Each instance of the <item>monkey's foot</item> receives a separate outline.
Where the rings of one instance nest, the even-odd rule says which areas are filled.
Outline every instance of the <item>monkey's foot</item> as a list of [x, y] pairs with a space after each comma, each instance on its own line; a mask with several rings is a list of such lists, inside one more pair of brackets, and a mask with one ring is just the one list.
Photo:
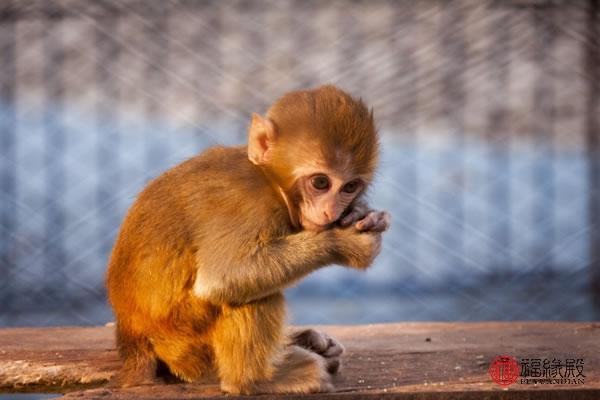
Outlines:
[[299, 346], [291, 344], [285, 348], [285, 352], [282, 359], [276, 364], [275, 374], [267, 380], [257, 381], [247, 381], [232, 380], [225, 376], [221, 378], [221, 390], [234, 395], [266, 394], [270, 393], [287, 394], [330, 392], [334, 390], [331, 373], [327, 372], [327, 359], [314, 352]]
[[340, 342], [323, 332], [319, 332], [313, 329], [308, 329], [296, 332], [291, 337], [293, 343], [311, 351], [319, 355], [325, 359], [327, 372], [334, 374], [339, 371], [341, 364], [340, 356], [344, 353], [344, 348]]

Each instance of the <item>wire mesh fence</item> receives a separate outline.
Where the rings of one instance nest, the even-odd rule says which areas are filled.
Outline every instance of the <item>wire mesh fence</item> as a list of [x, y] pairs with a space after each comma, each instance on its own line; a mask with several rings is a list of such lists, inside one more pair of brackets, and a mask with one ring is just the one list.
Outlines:
[[2, 0], [0, 8], [0, 325], [90, 324], [111, 320], [102, 283], [107, 259], [124, 213], [142, 187], [160, 172], [211, 145], [243, 143], [251, 112], [263, 113], [273, 100], [286, 91], [333, 82], [373, 105], [383, 141], [383, 160], [371, 198], [373, 205], [390, 210], [394, 218], [380, 257], [366, 275], [334, 267], [317, 272], [289, 292], [293, 322], [367, 322], [410, 319], [594, 319], [599, 315], [592, 288], [598, 274], [600, 204], [599, 129], [600, 34], [598, 1], [517, 0], [513, 1], [230, 1]]

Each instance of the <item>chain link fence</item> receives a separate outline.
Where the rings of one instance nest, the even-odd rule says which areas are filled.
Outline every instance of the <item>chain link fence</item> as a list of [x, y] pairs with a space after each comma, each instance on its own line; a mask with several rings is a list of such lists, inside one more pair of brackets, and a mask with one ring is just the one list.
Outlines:
[[264, 113], [271, 102], [286, 91], [331, 82], [372, 104], [383, 139], [383, 160], [371, 198], [374, 205], [391, 211], [394, 221], [375, 266], [364, 275], [338, 267], [323, 269], [288, 291], [292, 322], [355, 323], [402, 320], [550, 319], [585, 320], [599, 318], [594, 286], [599, 284], [600, 160], [599, 152], [600, 12], [597, 0], [553, 1], [549, 0], [369, 1], [273, 1], [1, 0], [0, 11], [0, 325], [98, 324], [111, 320], [103, 283], [107, 259], [123, 215], [143, 185], [166, 169], [212, 145], [243, 143], [251, 112]]

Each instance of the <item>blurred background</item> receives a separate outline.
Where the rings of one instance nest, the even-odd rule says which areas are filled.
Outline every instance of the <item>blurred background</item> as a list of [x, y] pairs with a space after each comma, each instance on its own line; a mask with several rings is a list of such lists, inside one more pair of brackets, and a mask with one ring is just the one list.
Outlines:
[[124, 214], [144, 185], [163, 171], [212, 145], [244, 143], [251, 112], [264, 113], [270, 103], [286, 91], [333, 83], [362, 98], [374, 108], [383, 143], [383, 161], [370, 197], [373, 205], [391, 211], [394, 220], [376, 264], [365, 273], [334, 267], [321, 270], [288, 291], [290, 318], [293, 323], [362, 323], [413, 320], [596, 320], [600, 318], [600, 13], [599, 0], [322, 1], [62, 0], [0, 0], [0, 326], [73, 325], [101, 324], [112, 320], [103, 285], [108, 256]]

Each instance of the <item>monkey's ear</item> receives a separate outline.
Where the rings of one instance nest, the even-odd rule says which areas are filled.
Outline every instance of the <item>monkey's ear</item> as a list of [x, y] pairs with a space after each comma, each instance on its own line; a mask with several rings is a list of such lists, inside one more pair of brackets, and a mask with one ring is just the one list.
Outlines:
[[253, 112], [251, 124], [249, 131], [248, 144], [248, 157], [250, 161], [256, 165], [263, 165], [269, 162], [270, 158], [270, 153], [273, 147], [276, 136], [275, 127], [272, 121]]

